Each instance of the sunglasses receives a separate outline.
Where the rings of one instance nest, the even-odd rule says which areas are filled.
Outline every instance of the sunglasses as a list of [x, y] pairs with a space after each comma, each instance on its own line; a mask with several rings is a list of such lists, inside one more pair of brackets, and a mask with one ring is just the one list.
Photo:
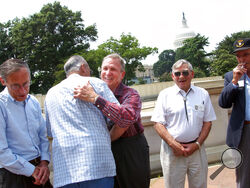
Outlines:
[[189, 71], [185, 71], [181, 72], [174, 72], [174, 74], [177, 78], [178, 77], [182, 74], [184, 76], [188, 76], [189, 75]]

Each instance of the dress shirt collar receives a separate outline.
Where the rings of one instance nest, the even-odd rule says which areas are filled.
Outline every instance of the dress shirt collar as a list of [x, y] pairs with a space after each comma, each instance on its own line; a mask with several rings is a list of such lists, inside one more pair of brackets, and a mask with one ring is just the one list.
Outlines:
[[123, 89], [127, 86], [125, 85], [121, 82], [116, 89], [114, 93], [115, 96], [122, 96], [123, 94]]
[[[183, 93], [181, 94], [186, 93], [185, 91], [181, 89], [175, 84], [173, 87], [174, 87], [174, 91], [176, 94]], [[191, 85], [189, 89], [190, 91], [191, 93], [191, 91], [194, 92], [195, 90], [193, 85]]]

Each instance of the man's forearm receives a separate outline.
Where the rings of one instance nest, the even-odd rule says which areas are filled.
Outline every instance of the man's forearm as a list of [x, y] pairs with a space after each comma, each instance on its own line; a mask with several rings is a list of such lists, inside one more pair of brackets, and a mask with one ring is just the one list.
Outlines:
[[112, 141], [114, 141], [121, 137], [123, 134], [128, 128], [129, 127], [125, 128], [120, 128], [119, 126], [115, 125], [114, 125], [110, 131], [111, 142]]
[[211, 120], [210, 122], [203, 122], [203, 126], [200, 134], [197, 140], [198, 141], [200, 145], [202, 145], [208, 136], [211, 129], [212, 124]]

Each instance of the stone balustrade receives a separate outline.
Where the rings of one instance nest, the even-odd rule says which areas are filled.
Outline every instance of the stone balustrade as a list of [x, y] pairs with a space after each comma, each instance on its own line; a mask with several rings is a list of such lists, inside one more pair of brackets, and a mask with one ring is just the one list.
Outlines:
[[[205, 145], [207, 153], [208, 162], [211, 163], [219, 162], [221, 154], [227, 147], [225, 144], [226, 136], [226, 132], [228, 121], [229, 114], [230, 110], [220, 108], [218, 104], [218, 98], [220, 93], [223, 88], [224, 80], [220, 77], [208, 77], [210, 78], [197, 79], [193, 79], [192, 84], [205, 88], [209, 92], [210, 96], [217, 118], [213, 123], [212, 128], [208, 137], [205, 142]], [[143, 101], [142, 106], [142, 113], [141, 111], [142, 122], [145, 129], [144, 133], [146, 137], [150, 147], [150, 154], [151, 172], [152, 176], [158, 175], [161, 171], [161, 168], [159, 155], [161, 142], [160, 138], [156, 132], [153, 127], [153, 122], [150, 121], [152, 112], [154, 108], [157, 97], [160, 91], [167, 87], [171, 86], [175, 83], [171, 82], [163, 82], [159, 83], [156, 83], [144, 85], [131, 86], [138, 91]], [[41, 95], [35, 95], [39, 101], [43, 110], [45, 96]]]

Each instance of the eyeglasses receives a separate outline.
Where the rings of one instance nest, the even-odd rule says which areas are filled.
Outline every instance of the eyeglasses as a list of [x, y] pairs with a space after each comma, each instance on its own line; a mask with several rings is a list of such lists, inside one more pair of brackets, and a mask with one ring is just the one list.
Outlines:
[[10, 85], [10, 87], [11, 89], [16, 91], [20, 89], [22, 86], [24, 89], [28, 89], [30, 85], [30, 82], [28, 82], [24, 83], [21, 87], [21, 85], [17, 84]]
[[184, 71], [180, 72], [174, 72], [174, 74], [177, 78], [178, 77], [182, 74], [184, 76], [188, 76], [189, 75], [189, 71]]

